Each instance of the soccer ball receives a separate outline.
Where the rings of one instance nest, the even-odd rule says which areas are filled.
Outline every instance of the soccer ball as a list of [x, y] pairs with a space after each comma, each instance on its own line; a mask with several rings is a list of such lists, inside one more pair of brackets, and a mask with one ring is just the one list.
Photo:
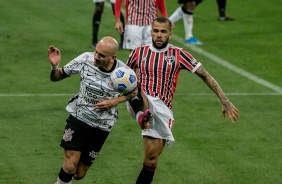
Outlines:
[[137, 78], [135, 72], [130, 68], [123, 67], [119, 67], [113, 71], [110, 77], [110, 87], [115, 91], [123, 94], [132, 92], [136, 87], [137, 85]]

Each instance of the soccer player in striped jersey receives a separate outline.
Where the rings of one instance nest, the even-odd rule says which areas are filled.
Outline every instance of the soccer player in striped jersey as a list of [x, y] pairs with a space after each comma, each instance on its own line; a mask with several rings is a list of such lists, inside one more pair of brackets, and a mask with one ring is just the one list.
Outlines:
[[61, 68], [58, 67], [61, 59], [60, 50], [54, 46], [50, 46], [48, 50], [48, 56], [51, 66], [52, 64], [50, 75], [51, 81], [60, 81], [76, 74], [80, 75], [80, 88], [78, 94], [74, 96], [69, 102], [66, 109], [69, 112], [60, 146], [64, 149], [64, 161], [55, 184], [72, 184], [72, 178], [79, 180], [83, 178], [97, 157], [104, 143], [112, 129], [118, 117], [117, 105], [137, 95], [137, 89], [126, 95], [121, 95], [113, 90], [109, 85], [111, 73], [117, 68], [123, 66], [127, 66], [121, 61], [116, 59], [116, 54], [118, 50], [118, 44], [116, 40], [111, 37], [104, 37], [97, 44], [94, 52], [85, 52], [74, 59]]
[[123, 23], [121, 22], [120, 15], [122, 4], [122, 0], [116, 0], [115, 5], [116, 28], [119, 33], [124, 35], [123, 48], [131, 50], [138, 46], [149, 44], [151, 43], [151, 34], [150, 36], [151, 25], [153, 21], [158, 15], [158, 8], [163, 17], [167, 17], [167, 13], [165, 4], [165, 0], [126, 0], [125, 5], [126, 17], [126, 21], [125, 30], [123, 27]]
[[135, 117], [142, 129], [142, 133], [145, 152], [143, 167], [137, 179], [137, 184], [148, 184], [152, 182], [155, 170], [157, 166], [158, 159], [163, 150], [165, 145], [169, 146], [173, 144], [174, 138], [171, 130], [175, 121], [173, 116], [172, 107], [172, 102], [176, 88], [178, 77], [181, 70], [188, 71], [199, 76], [206, 84], [218, 97], [222, 105], [222, 111], [223, 117], [228, 116], [232, 123], [238, 120], [239, 116], [238, 110], [228, 99], [214, 78], [208, 72], [199, 61], [195, 59], [192, 55], [183, 49], [168, 43], [172, 35], [171, 29], [173, 25], [169, 19], [163, 17], [159, 17], [153, 20], [151, 34], [153, 43], [149, 45], [136, 47], [132, 52], [127, 61], [128, 66], [136, 70], [139, 84], [138, 95], [127, 102], [127, 107], [131, 115]]

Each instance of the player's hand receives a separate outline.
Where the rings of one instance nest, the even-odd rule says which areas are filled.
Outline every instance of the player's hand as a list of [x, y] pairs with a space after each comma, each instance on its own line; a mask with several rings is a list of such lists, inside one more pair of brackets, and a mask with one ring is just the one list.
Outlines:
[[150, 113], [150, 109], [145, 110], [142, 114], [140, 114], [138, 118], [138, 122], [142, 130], [146, 130], [150, 128], [149, 120], [150, 121], [152, 117], [151, 111]]
[[48, 51], [48, 58], [50, 62], [51, 65], [56, 66], [58, 65], [61, 59], [61, 57], [60, 50], [52, 45], [53, 46], [49, 46]]
[[115, 99], [108, 99], [110, 100], [105, 100], [98, 103], [94, 105], [94, 110], [97, 112], [105, 111], [110, 109], [114, 106], [117, 105], [114, 100]]
[[150, 128], [150, 126], [149, 122], [147, 122], [139, 124], [142, 130], [146, 130]]
[[120, 20], [118, 21], [117, 19], [115, 27], [117, 31], [121, 34], [123, 34], [124, 30], [123, 29], [123, 24]]
[[226, 115], [227, 114], [229, 118], [232, 123], [236, 122], [240, 118], [238, 110], [230, 101], [225, 101], [222, 105], [222, 110], [223, 116], [225, 119]]

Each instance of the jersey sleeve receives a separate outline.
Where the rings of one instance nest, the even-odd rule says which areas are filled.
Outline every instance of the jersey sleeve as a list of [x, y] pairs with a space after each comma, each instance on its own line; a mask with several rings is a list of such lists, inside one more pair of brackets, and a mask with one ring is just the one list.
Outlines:
[[164, 17], [168, 17], [166, 6], [166, 5], [164, 0], [157, 0], [156, 3], [157, 3], [157, 7], [158, 7], [160, 11], [162, 16]]
[[136, 64], [137, 59], [136, 54], [137, 53], [135, 48], [130, 54], [128, 59], [126, 63], [126, 65], [133, 69], [136, 69], [137, 67], [137, 62]]
[[80, 72], [82, 68], [85, 64], [85, 60], [86, 62], [90, 56], [89, 54], [85, 53], [82, 54], [75, 58], [64, 66], [63, 69], [63, 71], [67, 76], [71, 76]]
[[121, 11], [122, 1], [123, 0], [115, 0], [114, 8], [115, 12], [115, 18], [120, 18]]
[[116, 62], [117, 60], [116, 67], [114, 68], [124, 67], [128, 68], [128, 66], [122, 61], [117, 59]]
[[186, 51], [182, 49], [181, 48], [179, 55], [180, 65], [181, 69], [186, 69], [191, 72], [194, 73], [201, 65], [201, 63], [194, 58], [191, 54]]

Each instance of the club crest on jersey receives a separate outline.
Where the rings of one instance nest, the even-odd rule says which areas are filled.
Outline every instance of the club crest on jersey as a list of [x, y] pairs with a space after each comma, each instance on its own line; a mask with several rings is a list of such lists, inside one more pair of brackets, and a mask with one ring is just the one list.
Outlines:
[[165, 56], [165, 60], [170, 66], [174, 61], [175, 63], [175, 56]]
[[71, 141], [72, 139], [72, 134], [75, 132], [69, 128], [70, 129], [65, 129], [65, 131], [63, 132], [65, 132], [63, 136], [63, 138], [67, 143], [67, 141]]
[[141, 61], [141, 62], [145, 62], [147, 58], [145, 57], [143, 57]]

